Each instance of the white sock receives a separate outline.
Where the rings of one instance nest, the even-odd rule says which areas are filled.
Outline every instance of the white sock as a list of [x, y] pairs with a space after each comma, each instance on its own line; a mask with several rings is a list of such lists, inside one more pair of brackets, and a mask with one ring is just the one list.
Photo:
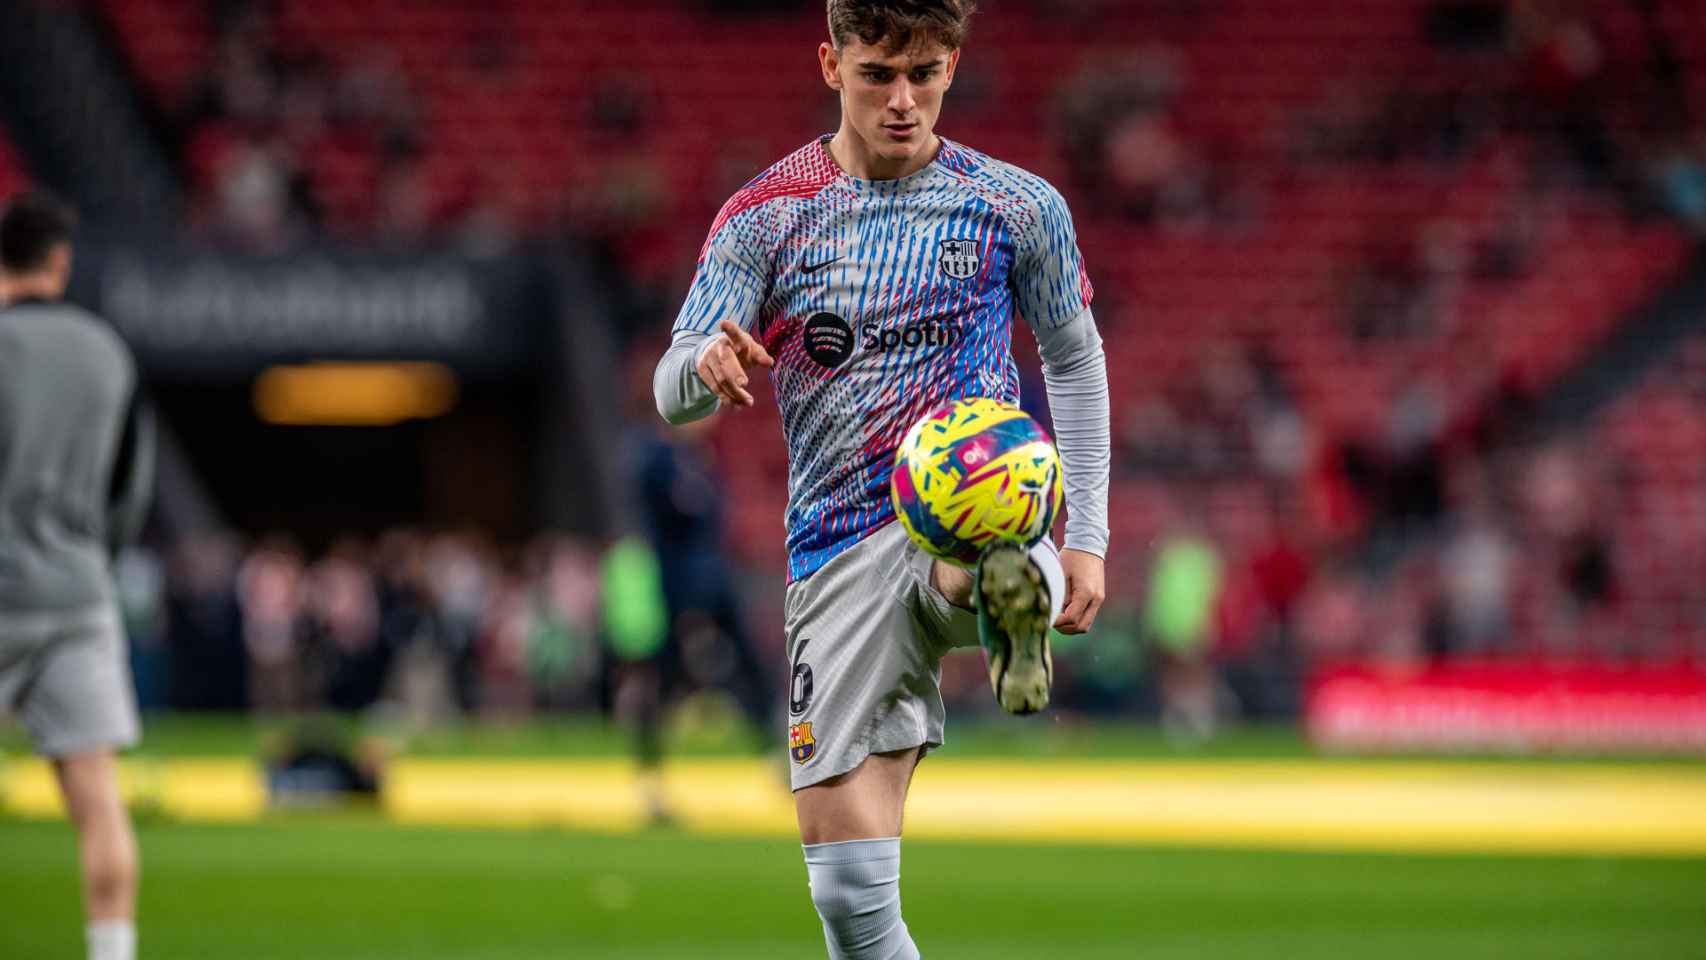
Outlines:
[[812, 899], [823, 923], [830, 960], [918, 960], [920, 955], [901, 916], [899, 881], [900, 837], [803, 845]]
[[134, 960], [136, 952], [136, 933], [134, 923], [125, 921], [110, 921], [92, 924], [87, 927], [88, 960]]
[[1049, 537], [1045, 537], [1029, 548], [1029, 556], [1042, 573], [1049, 592], [1049, 600], [1051, 609], [1049, 621], [1051, 625], [1059, 618], [1066, 602], [1066, 581], [1060, 558], [1058, 549]]

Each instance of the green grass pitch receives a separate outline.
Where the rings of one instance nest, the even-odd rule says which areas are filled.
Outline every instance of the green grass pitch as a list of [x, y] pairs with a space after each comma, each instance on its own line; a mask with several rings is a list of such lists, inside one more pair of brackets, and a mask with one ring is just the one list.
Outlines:
[[[151, 822], [140, 827], [146, 869], [140, 929], [145, 960], [240, 957], [250, 960], [455, 960], [815, 958], [824, 956], [797, 845], [784, 841], [707, 839], [668, 831], [626, 836], [405, 828], [364, 816], [280, 817], [232, 826]], [[1682, 859], [1433, 857], [913, 843], [905, 850], [903, 880], [909, 924], [929, 960], [1124, 960], [1259, 960], [1342, 957], [1377, 960], [1706, 958], [1706, 862]], [[72, 835], [62, 823], [0, 820], [0, 957], [39, 960], [82, 957]]]

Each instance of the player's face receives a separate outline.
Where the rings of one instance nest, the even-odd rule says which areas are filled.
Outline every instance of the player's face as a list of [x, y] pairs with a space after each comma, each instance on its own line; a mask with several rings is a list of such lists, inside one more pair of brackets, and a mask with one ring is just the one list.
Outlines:
[[937, 142], [933, 129], [960, 55], [933, 41], [898, 53], [852, 40], [837, 50], [827, 42], [820, 47], [820, 60], [826, 84], [839, 93], [843, 111], [842, 134], [852, 134], [861, 145], [875, 176], [902, 176], [922, 167], [932, 158]]

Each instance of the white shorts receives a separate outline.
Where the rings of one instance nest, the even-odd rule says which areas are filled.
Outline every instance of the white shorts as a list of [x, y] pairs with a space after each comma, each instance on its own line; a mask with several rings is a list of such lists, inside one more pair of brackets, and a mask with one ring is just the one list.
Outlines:
[[809, 577], [788, 585], [785, 602], [785, 630], [791, 671], [788, 738], [792, 787], [796, 790], [852, 770], [871, 754], [942, 745], [946, 712], [939, 687], [942, 656], [953, 648], [978, 645], [975, 613], [953, 606], [929, 582], [932, 558], [914, 545], [898, 522], [892, 522], [835, 557]]
[[0, 616], [0, 713], [16, 714], [30, 733], [37, 753], [56, 758], [95, 749], [114, 749], [135, 744], [139, 735], [139, 723], [123, 631], [114, 612], [98, 611], [82, 614]]

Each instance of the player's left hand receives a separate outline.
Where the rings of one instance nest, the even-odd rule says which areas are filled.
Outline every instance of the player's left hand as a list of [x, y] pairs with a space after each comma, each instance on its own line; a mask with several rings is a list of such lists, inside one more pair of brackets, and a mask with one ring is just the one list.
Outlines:
[[1061, 615], [1053, 625], [1064, 634], [1081, 634], [1089, 630], [1105, 598], [1104, 573], [1104, 559], [1093, 554], [1075, 549], [1063, 549], [1060, 555], [1061, 565], [1066, 578], [1067, 600]]

